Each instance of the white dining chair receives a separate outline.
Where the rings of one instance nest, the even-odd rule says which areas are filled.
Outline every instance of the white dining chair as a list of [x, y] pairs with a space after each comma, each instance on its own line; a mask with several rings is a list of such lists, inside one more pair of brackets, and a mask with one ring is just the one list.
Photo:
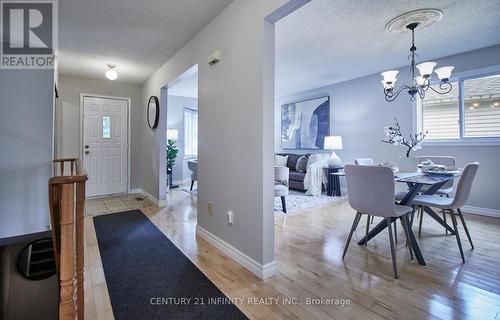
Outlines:
[[[348, 200], [350, 205], [356, 212], [355, 218], [346, 242], [342, 258], [344, 259], [353, 234], [363, 214], [381, 217], [386, 219], [389, 236], [394, 275], [398, 279], [396, 259], [392, 229], [391, 225], [394, 218], [400, 218], [408, 241], [409, 243], [409, 223], [408, 214], [412, 212], [413, 208], [407, 206], [397, 205], [395, 202], [395, 193], [394, 176], [393, 171], [389, 168], [376, 166], [346, 165], [344, 169], [346, 174], [347, 187], [348, 191]], [[407, 245], [411, 258], [413, 258], [412, 253], [411, 246]]]
[[474, 249], [473, 243], [463, 215], [460, 208], [465, 204], [469, 196], [473, 181], [479, 167], [479, 163], [475, 162], [476, 163], [471, 163], [466, 166], [463, 171], [458, 182], [455, 196], [452, 198], [441, 197], [429, 195], [417, 195], [411, 203], [422, 208], [429, 207], [437, 208], [449, 212], [453, 223], [454, 231], [463, 262], [465, 262], [465, 260], [457, 225], [456, 212], [460, 218], [465, 231], [472, 248]]
[[[440, 165], [444, 165], [450, 167], [450, 166], [454, 167], [456, 164], [456, 158], [449, 156], [420, 156], [417, 163], [421, 164], [428, 160], [432, 161], [435, 164]], [[440, 189], [435, 192], [435, 195], [444, 196], [448, 198], [453, 191], [454, 180], [452, 179], [443, 185]], [[417, 211], [417, 217], [420, 217], [419, 223], [419, 227], [418, 234], [420, 238], [421, 232], [423, 220], [422, 210]], [[446, 217], [446, 213], [443, 209], [442, 213], [443, 219], [446, 223], [447, 219]], [[429, 187], [423, 187], [420, 192], [423, 193], [428, 190]], [[444, 233], [448, 234], [448, 230], [446, 228]]]

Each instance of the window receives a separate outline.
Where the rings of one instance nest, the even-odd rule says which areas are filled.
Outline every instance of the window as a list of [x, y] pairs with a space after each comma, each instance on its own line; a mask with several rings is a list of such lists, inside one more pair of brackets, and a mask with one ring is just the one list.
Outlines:
[[431, 90], [427, 91], [425, 99], [420, 101], [421, 111], [420, 123], [421, 129], [428, 132], [427, 140], [477, 141], [477, 139], [488, 139], [495, 138], [500, 139], [500, 74], [497, 75], [477, 77], [462, 79], [452, 82], [453, 88], [449, 93], [442, 95], [436, 93]]
[[184, 152], [186, 158], [196, 158], [198, 149], [198, 114], [197, 110], [190, 109], [188, 108], [184, 108]]
[[105, 139], [110, 139], [111, 137], [111, 120], [110, 116], [103, 116], [102, 119], [102, 138]]

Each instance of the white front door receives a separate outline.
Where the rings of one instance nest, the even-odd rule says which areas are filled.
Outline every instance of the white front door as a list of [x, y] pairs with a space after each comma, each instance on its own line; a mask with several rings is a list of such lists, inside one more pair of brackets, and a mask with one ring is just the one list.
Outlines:
[[86, 194], [88, 197], [106, 195], [127, 192], [128, 176], [128, 123], [127, 118], [128, 102], [124, 100], [83, 96], [83, 153], [84, 165], [88, 174], [88, 180], [86, 186]]

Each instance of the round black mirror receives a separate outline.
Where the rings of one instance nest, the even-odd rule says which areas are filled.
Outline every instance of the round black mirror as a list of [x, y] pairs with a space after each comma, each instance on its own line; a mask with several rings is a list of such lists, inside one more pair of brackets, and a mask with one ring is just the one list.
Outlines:
[[25, 278], [31, 280], [42, 280], [50, 277], [56, 274], [56, 268], [52, 238], [45, 238], [34, 241], [25, 246], [20, 252], [17, 261], [17, 271]]
[[152, 129], [156, 128], [158, 124], [159, 118], [159, 109], [160, 109], [158, 97], [156, 96], [151, 96], [148, 102], [147, 111], [147, 118], [148, 126]]

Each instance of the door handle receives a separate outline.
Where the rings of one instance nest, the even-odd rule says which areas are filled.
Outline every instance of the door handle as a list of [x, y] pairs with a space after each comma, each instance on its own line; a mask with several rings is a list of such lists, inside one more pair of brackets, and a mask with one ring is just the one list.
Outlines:
[[84, 148], [87, 149], [89, 148], [89, 145], [85, 145]]
[[86, 152], [85, 150], [85, 154], [88, 154], [91, 153], [87, 150]]

